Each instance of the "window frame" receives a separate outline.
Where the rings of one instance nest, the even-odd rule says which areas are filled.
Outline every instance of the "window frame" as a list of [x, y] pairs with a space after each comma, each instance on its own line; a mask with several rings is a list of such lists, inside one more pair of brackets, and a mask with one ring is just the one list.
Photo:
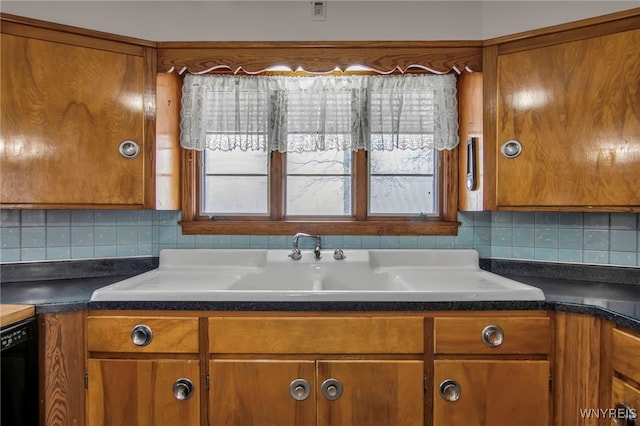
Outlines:
[[[302, 232], [326, 235], [457, 235], [460, 224], [457, 220], [458, 200], [458, 147], [451, 150], [436, 151], [438, 157], [437, 182], [438, 194], [437, 199], [439, 215], [421, 217], [368, 215], [368, 168], [366, 151], [360, 150], [354, 153], [353, 166], [353, 217], [315, 217], [283, 218], [285, 172], [284, 157], [278, 152], [271, 153], [270, 186], [270, 217], [258, 216], [211, 217], [199, 215], [200, 174], [201, 152], [181, 149], [181, 232], [186, 235], [286, 235]], [[195, 46], [190, 45], [191, 51], [176, 55], [174, 44], [160, 45], [159, 69], [170, 64], [171, 70], [180, 68], [190, 72], [207, 72], [203, 57], [212, 54], [225, 64], [210, 72], [219, 73], [220, 69], [253, 71], [264, 70], [271, 66], [294, 61], [306, 69], [310, 66], [322, 71], [339, 67], [343, 69], [353, 60], [355, 48], [360, 63], [386, 73], [397, 71], [410, 72], [409, 68], [414, 63], [439, 72], [466, 69], [481, 69], [481, 44], [466, 42], [388, 42], [345, 42], [322, 43], [310, 42], [270, 42], [263, 45], [252, 43], [232, 42], [226, 43], [202, 43]], [[382, 65], [379, 58], [389, 58]], [[459, 113], [463, 106], [458, 102]]]
[[202, 181], [201, 177], [202, 152], [182, 149], [182, 218], [180, 222], [183, 234], [286, 235], [302, 231], [315, 234], [364, 235], [456, 235], [459, 224], [457, 220], [457, 203], [458, 199], [457, 180], [457, 148], [450, 150], [438, 151], [438, 201], [440, 214], [436, 217], [422, 217], [368, 215], [368, 168], [366, 151], [360, 150], [353, 154], [353, 215], [349, 217], [284, 217], [285, 172], [284, 155], [278, 152], [271, 152], [271, 165], [269, 178], [270, 196], [270, 214], [268, 218], [263, 216], [245, 216], [217, 217], [201, 216], [199, 210]]

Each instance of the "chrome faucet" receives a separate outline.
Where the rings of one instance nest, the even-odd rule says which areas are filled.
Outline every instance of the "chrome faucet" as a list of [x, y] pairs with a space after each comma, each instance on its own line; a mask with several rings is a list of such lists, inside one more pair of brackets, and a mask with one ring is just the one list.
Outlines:
[[312, 235], [304, 233], [296, 233], [293, 238], [293, 248], [289, 256], [294, 260], [298, 260], [302, 257], [298, 242], [301, 237], [310, 238], [315, 241], [315, 246], [314, 251], [315, 259], [318, 260], [321, 258], [321, 248], [322, 250], [321, 241], [321, 237], [318, 235]]

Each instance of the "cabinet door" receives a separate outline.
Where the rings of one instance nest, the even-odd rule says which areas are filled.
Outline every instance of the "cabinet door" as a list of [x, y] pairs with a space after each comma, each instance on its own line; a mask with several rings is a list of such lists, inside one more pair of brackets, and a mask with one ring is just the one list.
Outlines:
[[[200, 399], [199, 362], [195, 360], [144, 360], [88, 359], [87, 426], [200, 426]], [[187, 399], [181, 400], [174, 395], [174, 386], [178, 380], [186, 378], [192, 382], [194, 391], [193, 395]]]
[[[214, 426], [315, 426], [315, 361], [261, 360], [212, 360], [210, 364], [209, 417], [209, 425]], [[309, 394], [303, 400], [294, 399], [290, 392], [291, 383], [299, 379], [306, 380]]]
[[[346, 361], [317, 361], [317, 387], [321, 389], [326, 380], [336, 380], [340, 389], [333, 399], [329, 399], [320, 391], [317, 396], [318, 406], [318, 426], [388, 426], [392, 425], [413, 426], [424, 426], [424, 362], [415, 360], [390, 361], [362, 361], [358, 360]], [[329, 393], [331, 398], [336, 389], [331, 389]]]
[[498, 58], [497, 144], [499, 149], [507, 140], [517, 139], [523, 146], [520, 156], [509, 159], [497, 152], [497, 207], [555, 206], [559, 207], [602, 206], [619, 207], [640, 205], [640, 102], [637, 73], [629, 71], [640, 68], [640, 30], [636, 30], [501, 55]]
[[[2, 82], [1, 121], [2, 147], [0, 158], [2, 164], [0, 202], [6, 205], [64, 206], [69, 205], [81, 205], [97, 207], [104, 205], [143, 206], [145, 166], [144, 118], [145, 61], [143, 56], [121, 53], [6, 34], [2, 34]], [[142, 152], [135, 158], [125, 159], [119, 152], [119, 144], [126, 140], [134, 140], [141, 148]]]
[[[436, 360], [434, 372], [434, 415], [433, 424], [440, 426], [543, 426], [549, 424], [549, 361], [481, 360]], [[454, 401], [445, 400], [440, 394], [441, 384], [449, 380], [457, 382], [459, 388], [458, 399]]]

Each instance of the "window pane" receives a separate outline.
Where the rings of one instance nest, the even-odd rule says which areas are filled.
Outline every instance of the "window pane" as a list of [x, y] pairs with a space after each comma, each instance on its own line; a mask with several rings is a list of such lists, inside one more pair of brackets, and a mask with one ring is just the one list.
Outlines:
[[416, 215], [422, 213], [431, 214], [437, 212], [434, 208], [435, 195], [434, 188], [434, 179], [430, 176], [370, 176], [370, 204], [369, 209], [371, 214], [407, 214]]
[[242, 151], [238, 149], [231, 151], [216, 151], [204, 150], [205, 162], [205, 174], [262, 174], [266, 175], [268, 171], [268, 155], [267, 151]]
[[321, 215], [351, 215], [351, 178], [340, 176], [289, 176], [286, 183], [287, 187], [287, 196], [286, 209], [288, 215], [312, 215], [316, 216]]
[[425, 174], [430, 175], [434, 173], [434, 158], [435, 154], [433, 149], [411, 150], [404, 150], [396, 149], [392, 151], [375, 150], [369, 151], [370, 171], [371, 175], [380, 174]]
[[351, 151], [335, 150], [326, 151], [306, 152], [301, 153], [291, 152], [287, 153], [287, 175], [298, 174], [351, 174]]
[[203, 203], [204, 213], [214, 214], [268, 214], [268, 181], [267, 176], [206, 176], [205, 181], [204, 198]]

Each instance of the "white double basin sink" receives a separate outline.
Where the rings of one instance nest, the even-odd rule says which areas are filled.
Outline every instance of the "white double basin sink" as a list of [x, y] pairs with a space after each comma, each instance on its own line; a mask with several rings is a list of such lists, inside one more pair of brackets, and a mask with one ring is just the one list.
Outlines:
[[231, 249], [172, 249], [161, 251], [158, 268], [97, 290], [93, 293], [91, 301], [233, 301], [246, 302], [276, 301], [431, 302], [476, 301], [544, 301], [544, 293], [539, 289], [480, 269], [478, 254], [475, 250], [446, 250], [436, 249], [344, 250], [345, 258], [340, 260], [334, 259], [332, 250], [324, 250], [320, 259], [316, 259], [312, 250], [302, 250], [302, 259], [294, 260], [288, 256], [289, 250]]

